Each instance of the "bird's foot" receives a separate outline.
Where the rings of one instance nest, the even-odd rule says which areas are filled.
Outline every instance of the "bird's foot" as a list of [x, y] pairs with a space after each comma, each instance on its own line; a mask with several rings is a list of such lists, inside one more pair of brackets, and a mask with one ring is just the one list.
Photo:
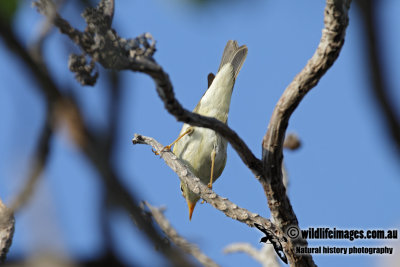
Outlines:
[[171, 145], [168, 145], [164, 147], [159, 151], [161, 152], [158, 152], [153, 149], [152, 150], [155, 155], [160, 155], [162, 152], [167, 151], [171, 151]]

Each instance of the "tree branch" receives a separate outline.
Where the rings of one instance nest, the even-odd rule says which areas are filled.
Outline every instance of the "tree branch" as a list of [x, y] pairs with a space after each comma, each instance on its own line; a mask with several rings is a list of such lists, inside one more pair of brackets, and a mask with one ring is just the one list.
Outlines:
[[147, 206], [150, 211], [151, 215], [160, 227], [165, 234], [174, 244], [185, 252], [191, 255], [197, 259], [203, 266], [210, 267], [218, 267], [219, 265], [201, 251], [196, 245], [192, 244], [178, 234], [176, 230], [172, 227], [170, 223], [164, 215], [161, 209], [154, 207], [147, 202], [144, 202], [145, 206]]
[[178, 157], [170, 151], [161, 151], [165, 147], [152, 138], [136, 134], [132, 141], [135, 144], [144, 144], [152, 146], [155, 151], [157, 151], [171, 169], [178, 174], [180, 180], [188, 185], [189, 189], [195, 193], [200, 195], [201, 198], [214, 207], [222, 212], [227, 216], [233, 219], [246, 224], [253, 228], [255, 223], [260, 224], [280, 238], [283, 238], [283, 233], [269, 220], [238, 206], [227, 199], [219, 196], [212, 190], [202, 183]]
[[386, 73], [384, 68], [385, 66], [383, 57], [380, 51], [382, 51], [382, 43], [377, 30], [380, 29], [379, 24], [380, 21], [378, 15], [376, 5], [380, 4], [379, 1], [367, 0], [357, 1], [359, 7], [363, 16], [362, 21], [366, 30], [367, 40], [365, 44], [367, 56], [370, 62], [368, 65], [370, 73], [367, 77], [371, 77], [372, 83], [371, 89], [374, 96], [374, 100], [376, 100], [381, 111], [389, 133], [396, 146], [397, 150], [400, 156], [400, 118], [396, 113], [391, 99], [388, 93], [389, 86], [385, 77], [384, 73]]
[[[49, 105], [47, 117], [53, 119], [53, 113], [61, 112], [69, 122], [74, 121], [68, 125], [73, 125], [74, 139], [79, 146], [91, 162], [96, 168], [113, 202], [119, 205], [127, 211], [134, 219], [138, 227], [142, 229], [149, 239], [160, 248], [160, 250], [174, 266], [192, 266], [193, 264], [183, 256], [180, 252], [173, 248], [163, 244], [162, 239], [154, 228], [150, 225], [144, 219], [141, 213], [141, 209], [137, 206], [138, 201], [125, 188], [120, 182], [120, 179], [112, 167], [106, 151], [101, 134], [93, 134], [84, 124], [79, 108], [72, 99], [63, 95], [50, 75], [43, 61], [31, 55], [22, 45], [17, 39], [9, 26], [1, 21], [0, 17], [0, 33], [10, 50], [16, 54], [23, 61], [38, 83], [40, 91], [44, 96], [46, 105]], [[46, 123], [46, 127], [51, 126], [51, 128], [45, 128], [42, 140], [49, 140], [48, 134], [55, 130], [56, 123]], [[41, 173], [35, 168], [31, 177], [37, 177]], [[47, 148], [43, 144], [43, 151], [46, 153]], [[19, 200], [15, 206], [20, 207]], [[26, 187], [33, 188], [31, 185]]]
[[21, 191], [10, 206], [10, 209], [13, 213], [17, 211], [24, 205], [29, 201], [33, 194], [36, 185], [44, 170], [46, 166], [50, 150], [50, 142], [53, 135], [53, 129], [52, 129], [49, 116], [51, 112], [47, 112], [47, 118], [45, 124], [44, 124], [38, 141], [38, 145], [34, 154], [32, 158], [32, 166], [30, 170], [30, 174]]
[[3, 203], [1, 199], [0, 200], [0, 264], [1, 262], [2, 264], [5, 259], [12, 242], [12, 240], [15, 228], [15, 221], [12, 210], [7, 208]]
[[[333, 64], [337, 58], [344, 43], [345, 31], [348, 24], [348, 12], [351, 0], [327, 0], [326, 3], [324, 22], [325, 26], [322, 32], [322, 36], [316, 52], [303, 69], [294, 79], [285, 90], [278, 102], [274, 110], [268, 126], [268, 129], [263, 139], [263, 155], [262, 159], [264, 167], [266, 180], [262, 182], [263, 187], [268, 199], [268, 204], [275, 222], [285, 231], [289, 226], [294, 225], [298, 226], [298, 221], [294, 212], [282, 181], [282, 172], [281, 168], [283, 159], [283, 145], [286, 131], [290, 117], [303, 98], [312, 88], [316, 86], [320, 79]], [[302, 260], [310, 266], [315, 265], [312, 261], [311, 257], [298, 257]]]
[[224, 253], [228, 254], [229, 253], [236, 253], [241, 252], [247, 254], [257, 261], [264, 267], [278, 267], [282, 266], [279, 263], [273, 247], [272, 244], [265, 244], [259, 251], [250, 244], [246, 243], [233, 243], [235, 244], [231, 244], [224, 249]]
[[[0, 19], [0, 34], [10, 50], [20, 57], [33, 73], [34, 76], [41, 87], [42, 92], [46, 99], [46, 119], [40, 134], [37, 148], [32, 159], [32, 168], [29, 176], [21, 191], [10, 206], [10, 210], [14, 213], [24, 205], [29, 200], [33, 193], [34, 188], [42, 173], [42, 172], [46, 165], [50, 147], [50, 140], [53, 133], [51, 126], [51, 122], [52, 118], [50, 114], [55, 107], [57, 102], [56, 99], [60, 99], [61, 95], [58, 91], [55, 91], [56, 87], [55, 83], [48, 77], [43, 61], [40, 60], [40, 55], [34, 56], [33, 52], [29, 53], [21, 44], [17, 39], [9, 24], [6, 23]], [[38, 48], [35, 52], [39, 52]]]

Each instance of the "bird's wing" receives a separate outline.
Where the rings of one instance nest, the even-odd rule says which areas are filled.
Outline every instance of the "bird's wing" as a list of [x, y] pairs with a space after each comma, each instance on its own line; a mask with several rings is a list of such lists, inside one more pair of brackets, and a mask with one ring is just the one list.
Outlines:
[[208, 89], [211, 85], [215, 77], [216, 76], [212, 73], [209, 73], [207, 78], [208, 80], [208, 87], [207, 87]]

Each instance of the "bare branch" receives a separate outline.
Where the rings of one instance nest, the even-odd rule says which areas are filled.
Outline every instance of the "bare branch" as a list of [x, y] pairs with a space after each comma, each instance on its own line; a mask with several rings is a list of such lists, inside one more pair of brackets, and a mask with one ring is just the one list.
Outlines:
[[39, 138], [38, 145], [35, 152], [34, 156], [32, 158], [32, 167], [30, 170], [30, 174], [21, 191], [13, 202], [10, 207], [13, 213], [17, 211], [24, 205], [29, 201], [33, 194], [36, 185], [38, 181], [41, 176], [46, 165], [50, 149], [50, 141], [53, 134], [52, 128], [50, 124], [49, 112], [46, 113], [48, 117], [42, 130]]
[[0, 263], [2, 263], [5, 259], [9, 249], [12, 243], [13, 234], [14, 234], [15, 221], [12, 210], [7, 208], [3, 203], [1, 199], [0, 200]]
[[189, 242], [177, 233], [177, 231], [172, 227], [170, 223], [164, 215], [161, 209], [154, 207], [147, 202], [144, 203], [150, 211], [151, 215], [166, 235], [176, 246], [180, 248], [185, 252], [195, 257], [203, 266], [210, 267], [218, 267], [219, 265], [206, 255], [202, 252], [200, 250], [197, 246]]
[[282, 266], [279, 263], [273, 247], [271, 244], [265, 244], [259, 251], [250, 244], [246, 243], [235, 243], [228, 246], [224, 249], [224, 253], [228, 254], [229, 253], [236, 253], [240, 252], [245, 253], [247, 254], [260, 263], [264, 267], [278, 267]]
[[40, 86], [41, 91], [45, 96], [49, 103], [58, 99], [62, 96], [57, 89], [55, 82], [51, 79], [45, 66], [38, 62], [25, 48], [18, 40], [15, 35], [11, 28], [0, 20], [0, 34], [8, 48], [18, 56], [22, 60], [32, 73], [36, 79]]
[[115, 5], [115, 1], [113, 0], [102, 0], [100, 3], [100, 10], [101, 8], [103, 10], [103, 14], [108, 21], [109, 25], [107, 26], [111, 27], [112, 22], [114, 15]]
[[269, 220], [238, 206], [227, 199], [219, 196], [200, 181], [180, 159], [170, 151], [165, 151], [161, 152], [164, 147], [153, 138], [135, 134], [133, 141], [132, 139], [133, 144], [146, 144], [151, 146], [159, 153], [166, 163], [173, 171], [177, 173], [181, 181], [187, 184], [190, 190], [197, 194], [199, 194], [201, 198], [214, 207], [222, 212], [227, 216], [233, 219], [246, 224], [253, 228], [255, 223], [262, 224], [265, 228], [270, 230], [279, 237], [283, 238], [283, 233]]
[[62, 98], [62, 96], [58, 90], [56, 85], [49, 75], [45, 65], [38, 50], [33, 50], [29, 53], [22, 45], [15, 36], [9, 25], [7, 25], [0, 20], [0, 33], [9, 49], [15, 53], [18, 57], [22, 59], [33, 75], [40, 86], [41, 93], [45, 96], [46, 109], [46, 120], [40, 135], [38, 144], [32, 162], [32, 168], [29, 177], [22, 190], [11, 205], [11, 209], [14, 213], [29, 200], [32, 195], [34, 188], [46, 165], [50, 147], [50, 140], [53, 133], [52, 126], [53, 112]]
[[37, 55], [37, 60], [42, 57], [42, 50], [44, 42], [49, 35], [51, 31], [54, 27], [54, 20], [56, 13], [56, 11], [55, 6], [51, 6], [55, 8], [50, 7], [48, 11], [48, 16], [46, 16], [40, 28], [40, 31], [36, 39], [33, 43], [30, 48], [31, 52], [30, 54], [34, 56]]
[[175, 248], [166, 244], [163, 239], [156, 230], [144, 217], [141, 209], [138, 205], [139, 202], [134, 195], [130, 193], [121, 182], [121, 179], [110, 163], [107, 156], [100, 152], [95, 145], [100, 145], [97, 143], [92, 143], [83, 150], [85, 154], [98, 171], [108, 193], [111, 202], [117, 204], [125, 210], [130, 215], [137, 226], [142, 232], [146, 234], [149, 239], [168, 260], [175, 266], [193, 266], [193, 264], [179, 251]]
[[[314, 87], [325, 72], [331, 67], [338, 56], [344, 42], [345, 30], [348, 24], [348, 12], [350, 1], [343, 1], [327, 0], [327, 4], [325, 10], [325, 26], [320, 43], [315, 53], [301, 72], [297, 75], [289, 86], [288, 86], [279, 100], [273, 112], [268, 128], [263, 140], [263, 162], [265, 167], [267, 180], [274, 188], [265, 188], [270, 205], [271, 211], [276, 220], [279, 225], [285, 225], [298, 224], [286, 193], [282, 181], [282, 176], [281, 167], [283, 156], [282, 152], [285, 134], [290, 116], [299, 104], [304, 96]], [[276, 199], [283, 196], [286, 199]]]
[[[264, 165], [266, 181], [262, 183], [263, 187], [268, 199], [268, 203], [273, 217], [278, 226], [285, 230], [292, 225], [298, 225], [298, 221], [294, 212], [282, 181], [282, 175], [283, 145], [286, 131], [290, 117], [303, 98], [318, 82], [328, 69], [332, 66], [339, 54], [344, 42], [345, 32], [348, 22], [348, 10], [350, 6], [350, 0], [327, 0], [326, 4], [324, 21], [325, 27], [322, 32], [322, 36], [316, 52], [304, 68], [294, 79], [284, 92], [278, 102], [274, 110], [266, 133], [263, 139], [263, 156], [262, 160]], [[311, 257], [299, 257], [303, 260], [310, 266], [314, 265]], [[294, 263], [292, 258], [291, 262]]]
[[[78, 107], [73, 99], [63, 96], [44, 65], [43, 61], [39, 61], [29, 53], [27, 51], [16, 38], [10, 27], [0, 20], [0, 33], [9, 49], [17, 55], [25, 64], [36, 79], [39, 84], [40, 93], [43, 93], [46, 103], [50, 106], [48, 111], [48, 116], [52, 118], [53, 113], [61, 112], [66, 119], [73, 122], [74, 125], [79, 124], [79, 127], [74, 126], [73, 132], [76, 132], [74, 140], [79, 140], [77, 143], [88, 158], [97, 169], [104, 184], [114, 203], [118, 204], [126, 210], [126, 212], [132, 216], [137, 224], [149, 238], [153, 243], [158, 245], [161, 251], [174, 266], [192, 266], [191, 262], [184, 257], [180, 252], [173, 248], [163, 244], [162, 239], [157, 232], [143, 217], [140, 209], [137, 205], [138, 201], [125, 188], [120, 182], [120, 179], [111, 165], [109, 158], [109, 154], [105, 153], [103, 138], [102, 136], [93, 134], [83, 123], [82, 116]], [[36, 167], [33, 177], [37, 177], [40, 173]], [[56, 124], [50, 123], [51, 127], [55, 127]], [[21, 204], [15, 204], [16, 208]], [[46, 129], [50, 131], [55, 129]], [[27, 188], [33, 188], [31, 185]], [[54, 111], [49, 111], [54, 108]]]

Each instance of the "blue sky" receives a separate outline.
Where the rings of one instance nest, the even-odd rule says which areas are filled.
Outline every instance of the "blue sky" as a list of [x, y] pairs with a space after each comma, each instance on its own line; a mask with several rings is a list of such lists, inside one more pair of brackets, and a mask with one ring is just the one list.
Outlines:
[[[179, 101], [188, 109], [193, 109], [206, 89], [206, 75], [217, 70], [226, 40], [234, 39], [248, 46], [249, 52], [234, 89], [228, 123], [242, 137], [257, 156], [261, 155], [261, 142], [274, 106], [285, 88], [313, 54], [318, 44], [323, 26], [324, 1], [224, 1], [202, 6], [191, 5], [182, 0], [149, 0], [145, 1], [117, 1], [113, 25], [120, 35], [127, 38], [149, 31], [157, 41], [156, 60], [169, 74]], [[290, 181], [288, 192], [301, 227], [334, 227], [348, 229], [399, 229], [400, 219], [397, 195], [400, 189], [400, 170], [394, 145], [389, 138], [371, 93], [358, 11], [353, 4], [350, 13], [350, 21], [343, 50], [334, 65], [302, 102], [291, 118], [288, 131], [297, 133], [304, 144], [298, 151], [284, 153]], [[182, 125], [164, 110], [163, 105], [156, 94], [153, 81], [142, 73], [122, 72], [123, 101], [120, 107], [121, 120], [115, 157], [115, 163], [126, 187], [151, 204], [167, 208], [165, 215], [182, 235], [193, 242], [218, 263], [224, 266], [259, 266], [254, 260], [243, 254], [224, 255], [222, 249], [232, 242], [247, 242], [259, 248], [260, 233], [227, 217], [207, 204], [197, 205], [190, 223], [186, 204], [179, 189], [179, 178], [146, 146], [132, 146], [131, 141], [134, 133], [151, 136], [166, 145], [176, 138]], [[29, 255], [42, 250], [57, 251], [66, 256], [93, 257], [101, 252], [103, 241], [98, 223], [102, 187], [95, 170], [73, 144], [64, 131], [60, 130], [52, 141], [51, 157], [32, 202], [16, 215], [17, 223], [14, 242], [9, 256]], [[0, 197], [9, 203], [22, 186], [27, 174], [36, 139], [44, 119], [43, 99], [36, 89], [36, 84], [24, 67], [0, 42], [0, 77], [3, 85], [0, 89], [0, 120], [3, 126], [0, 132]], [[59, 85], [74, 86], [87, 121], [100, 130], [107, 126], [107, 84], [101, 76], [95, 87], [79, 87], [67, 67], [68, 53], [78, 50], [58, 32], [54, 31], [45, 45], [45, 54], [51, 73]], [[227, 166], [213, 190], [241, 206], [269, 218], [269, 212], [262, 188], [234, 151], [229, 146]], [[128, 263], [138, 262], [148, 267], [150, 256], [152, 266], [163, 266], [163, 260], [122, 212], [114, 210], [112, 227], [118, 252]], [[393, 102], [400, 102], [399, 86], [400, 36], [396, 27], [399, 23], [400, 2], [386, 0], [381, 6], [381, 34]], [[313, 257], [319, 266], [387, 266], [394, 256], [346, 255], [335, 256], [322, 255]], [[14, 23], [19, 37], [26, 43], [34, 42], [43, 18], [25, 1]], [[398, 242], [371, 241], [361, 242], [313, 241], [312, 245], [349, 246], [400, 246]], [[84, 20], [68, 4], [61, 14], [82, 30]]]

